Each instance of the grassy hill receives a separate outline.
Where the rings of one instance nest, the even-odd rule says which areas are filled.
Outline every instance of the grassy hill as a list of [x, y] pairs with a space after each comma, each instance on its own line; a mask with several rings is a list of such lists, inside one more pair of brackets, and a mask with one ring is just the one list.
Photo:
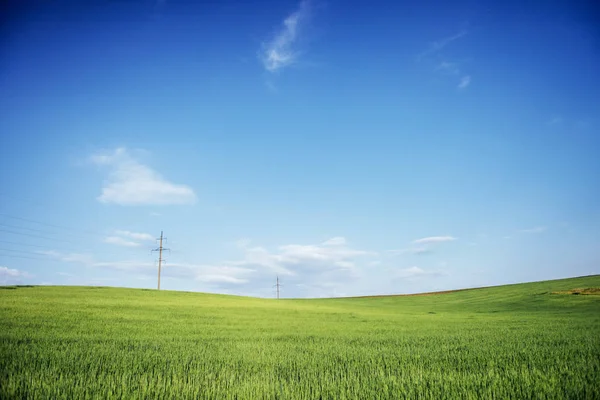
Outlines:
[[88, 287], [0, 287], [0, 398], [181, 398], [240, 399], [267, 398], [296, 399], [342, 399], [413, 398], [434, 399], [479, 398], [513, 398], [600, 399], [600, 275], [585, 277], [424, 295], [308, 300], [276, 300], [180, 292]]

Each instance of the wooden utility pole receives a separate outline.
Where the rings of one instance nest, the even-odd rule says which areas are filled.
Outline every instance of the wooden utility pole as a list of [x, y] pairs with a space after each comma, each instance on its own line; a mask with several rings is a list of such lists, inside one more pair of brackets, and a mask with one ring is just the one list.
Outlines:
[[[163, 250], [171, 250], [169, 249], [163, 248], [163, 232], [162, 230], [161, 233], [160, 238], [158, 238], [159, 242], [159, 248], [152, 250], [153, 251], [157, 251], [159, 252], [158, 265], [158, 289], [156, 290], [160, 290], [160, 286], [161, 270], [162, 262], [164, 261], [162, 257]], [[165, 241], [167, 239], [165, 238], [164, 238]]]

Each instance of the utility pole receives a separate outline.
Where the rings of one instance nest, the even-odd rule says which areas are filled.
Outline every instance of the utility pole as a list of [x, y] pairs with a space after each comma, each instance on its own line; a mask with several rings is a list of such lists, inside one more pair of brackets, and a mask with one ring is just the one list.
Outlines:
[[278, 276], [277, 275], [276, 285], [273, 285], [276, 287], [277, 291], [277, 299], [281, 298], [280, 297], [280, 288], [281, 284], [280, 284]]
[[159, 252], [158, 265], [158, 290], [161, 290], [160, 289], [161, 267], [164, 260], [162, 256], [163, 251], [170, 251], [170, 249], [164, 248], [163, 247], [163, 240], [167, 241], [166, 240], [166, 238], [163, 238], [163, 231], [161, 231], [161, 236], [156, 240], [159, 240], [159, 248], [152, 250], [154, 253], [154, 251], [158, 251]]

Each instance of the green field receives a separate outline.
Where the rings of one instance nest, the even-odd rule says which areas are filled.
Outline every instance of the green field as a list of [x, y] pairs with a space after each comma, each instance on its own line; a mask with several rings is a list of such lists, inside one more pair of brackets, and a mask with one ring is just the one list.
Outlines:
[[167, 398], [248, 399], [411, 399], [510, 398], [600, 399], [600, 297], [594, 288], [600, 288], [600, 275], [586, 277], [488, 288], [433, 295], [313, 300], [275, 300], [181, 292], [89, 287], [3, 287], [0, 291], [0, 399]]

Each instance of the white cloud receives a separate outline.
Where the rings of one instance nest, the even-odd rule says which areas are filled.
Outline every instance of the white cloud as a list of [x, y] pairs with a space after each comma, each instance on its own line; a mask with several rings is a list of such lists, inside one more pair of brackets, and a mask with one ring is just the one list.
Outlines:
[[99, 202], [126, 205], [139, 205], [148, 204], [157, 205], [180, 204], [192, 204], [197, 200], [194, 192], [189, 186], [172, 183], [166, 180], [157, 172], [133, 158], [125, 148], [118, 148], [111, 153], [93, 155], [90, 159], [94, 164], [110, 168], [109, 178], [104, 182], [102, 193], [98, 198]]
[[125, 247], [139, 247], [140, 243], [132, 241], [127, 240], [121, 237], [115, 236], [109, 236], [104, 239], [104, 243], [112, 244]]
[[329, 239], [324, 242], [323, 243], [324, 246], [336, 246], [345, 245], [346, 243], [346, 239], [343, 237], [334, 237]]
[[0, 266], [0, 285], [17, 284], [21, 283], [23, 278], [29, 278], [33, 276], [25, 271], [23, 271], [16, 269], [12, 269], [4, 266]]
[[301, 2], [297, 10], [284, 19], [283, 26], [274, 36], [271, 41], [267, 43], [263, 43], [263, 48], [260, 57], [265, 69], [270, 72], [274, 72], [291, 65], [297, 61], [299, 54], [295, 47], [298, 40], [299, 33], [306, 23], [310, 14], [309, 2], [305, 0]]
[[428, 244], [446, 242], [453, 241], [457, 240], [457, 238], [450, 236], [433, 236], [431, 237], [427, 237], [419, 239], [413, 241], [413, 244]]
[[462, 77], [458, 85], [459, 90], [460, 89], [464, 89], [470, 85], [471, 81], [471, 77], [468, 75]]
[[326, 283], [328, 282], [336, 286], [353, 281], [362, 276], [364, 271], [362, 267], [364, 258], [377, 257], [376, 253], [351, 248], [345, 245], [345, 241], [335, 237], [332, 242], [327, 241], [319, 245], [309, 245], [293, 244], [278, 246], [274, 252], [258, 246], [245, 248], [244, 259], [226, 264], [240, 268], [250, 268], [255, 271], [252, 276], [253, 280], [259, 286], [273, 279], [277, 275], [291, 284], [305, 284], [318, 291], [318, 284]]
[[547, 227], [543, 226], [540, 226], [536, 227], [527, 229], [523, 229], [519, 232], [526, 233], [542, 233], [546, 231], [547, 229]]
[[141, 233], [133, 232], [125, 230], [116, 230], [115, 233], [117, 235], [127, 237], [135, 240], [148, 241], [155, 241], [155, 237], [153, 235], [146, 233]]

